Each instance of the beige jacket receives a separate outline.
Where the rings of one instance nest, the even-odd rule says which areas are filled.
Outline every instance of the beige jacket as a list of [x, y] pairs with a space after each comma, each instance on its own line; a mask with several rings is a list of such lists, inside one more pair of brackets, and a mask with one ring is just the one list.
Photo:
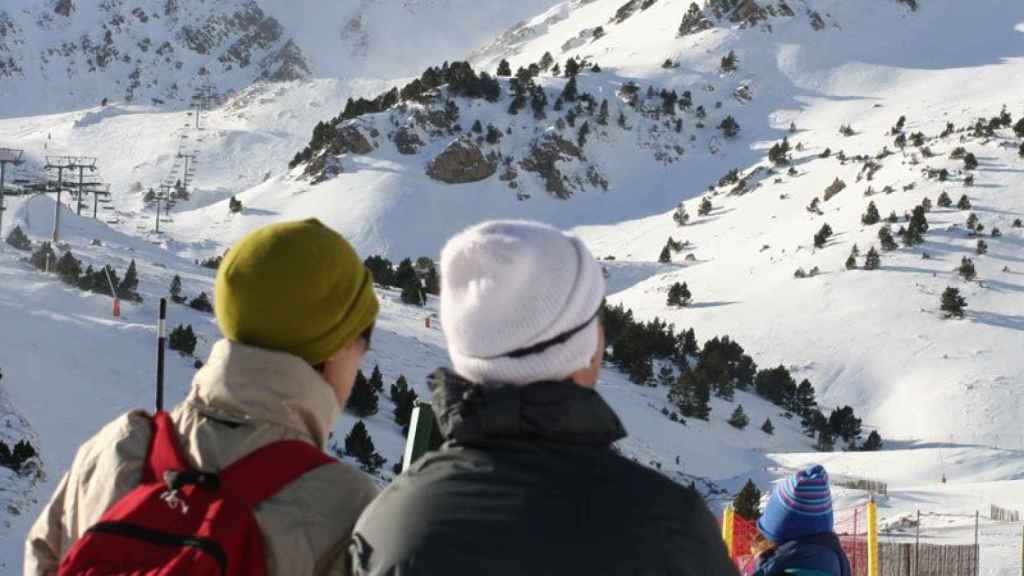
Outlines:
[[[300, 439], [324, 448], [339, 408], [332, 390], [310, 366], [295, 356], [222, 341], [215, 344], [207, 364], [195, 375], [189, 397], [171, 414], [192, 465], [201, 470], [220, 470], [246, 455], [274, 441]], [[269, 575], [299, 575], [348, 574], [344, 551], [356, 519], [378, 491], [369, 477], [340, 462], [311, 471], [256, 508], [255, 517], [264, 531]], [[82, 534], [100, 519], [105, 510], [138, 484], [151, 435], [150, 424], [142, 412], [133, 412], [114, 420], [80, 448], [72, 465], [27, 537], [24, 570], [25, 575], [55, 574], [62, 557]]]

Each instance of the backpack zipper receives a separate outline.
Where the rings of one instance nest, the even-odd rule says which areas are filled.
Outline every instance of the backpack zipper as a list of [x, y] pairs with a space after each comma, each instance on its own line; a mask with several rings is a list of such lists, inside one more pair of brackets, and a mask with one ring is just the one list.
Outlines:
[[217, 562], [221, 574], [227, 574], [227, 557], [221, 545], [212, 539], [178, 535], [166, 533], [123, 522], [101, 522], [88, 529], [87, 532], [115, 535], [143, 541], [160, 546], [194, 548], [210, 556]]

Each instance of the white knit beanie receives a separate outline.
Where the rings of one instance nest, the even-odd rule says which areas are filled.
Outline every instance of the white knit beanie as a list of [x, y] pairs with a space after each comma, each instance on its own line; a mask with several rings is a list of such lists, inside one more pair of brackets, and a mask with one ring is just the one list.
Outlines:
[[503, 384], [524, 385], [534, 382], [563, 380], [573, 373], [589, 366], [598, 346], [598, 314], [605, 295], [605, 280], [600, 266], [580, 240], [548, 225], [523, 221], [491, 221], [469, 228], [450, 240], [441, 253], [441, 320], [454, 370], [465, 379], [478, 384], [499, 385]]

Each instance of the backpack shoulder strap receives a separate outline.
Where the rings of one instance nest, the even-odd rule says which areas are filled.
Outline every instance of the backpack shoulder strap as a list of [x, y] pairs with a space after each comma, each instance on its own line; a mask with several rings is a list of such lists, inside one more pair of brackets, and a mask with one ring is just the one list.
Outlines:
[[158, 411], [151, 418], [153, 432], [145, 466], [143, 467], [142, 480], [143, 484], [162, 481], [164, 472], [172, 470], [187, 470], [191, 468], [181, 449], [173, 421], [168, 413], [164, 411]]
[[295, 440], [272, 443], [249, 454], [223, 470], [219, 475], [221, 485], [230, 493], [244, 502], [250, 507], [254, 507], [277, 494], [287, 485], [313, 469], [336, 461], [318, 448], [307, 442]]

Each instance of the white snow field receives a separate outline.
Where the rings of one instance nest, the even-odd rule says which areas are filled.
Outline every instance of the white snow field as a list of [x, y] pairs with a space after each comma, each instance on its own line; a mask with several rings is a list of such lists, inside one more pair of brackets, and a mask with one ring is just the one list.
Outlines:
[[[120, 321], [110, 318], [110, 301], [63, 285], [20, 260], [27, 255], [0, 244], [0, 418], [16, 418], [16, 437], [28, 437], [40, 448], [44, 478], [0, 476], [0, 503], [12, 502], [18, 512], [0, 510], [0, 572], [19, 572], [23, 536], [83, 440], [126, 409], [150, 408], [155, 369], [155, 313], [173, 275], [181, 274], [186, 293], [212, 292], [213, 273], [194, 260], [220, 254], [243, 234], [268, 222], [314, 216], [341, 230], [363, 255], [435, 256], [449, 235], [484, 218], [536, 218], [570, 229], [609, 262], [609, 302], [631, 308], [639, 319], [659, 318], [695, 329], [699, 341], [728, 334], [762, 367], [786, 365], [797, 380], [810, 379], [824, 408], [852, 405], [867, 429], [880, 431], [886, 448], [881, 452], [815, 453], [797, 420], [747, 392], [737, 392], [735, 403], [715, 399], [709, 423], [688, 419], [685, 426], [663, 417], [664, 387], [640, 387], [609, 367], [599, 389], [619, 411], [631, 435], [620, 447], [630, 456], [683, 482], [695, 481], [718, 507], [750, 477], [761, 486], [814, 461], [825, 464], [836, 475], [887, 481], [888, 495], [880, 500], [881, 523], [892, 538], [912, 537], [909, 520], [920, 510], [927, 542], [968, 543], [974, 541], [974, 513], [993, 505], [1019, 510], [1024, 499], [1024, 230], [1013, 222], [1024, 217], [1022, 137], [1007, 127], [976, 136], [974, 122], [998, 116], [1005, 105], [1014, 123], [1024, 116], [1024, 5], [1016, 0], [921, 0], [916, 11], [899, 1], [787, 0], [792, 17], [778, 11], [752, 26], [716, 19], [716, 27], [678, 38], [677, 29], [689, 2], [659, 0], [619, 22], [613, 21], [624, 0], [526, 1], [509, 10], [485, 8], [446, 33], [440, 23], [468, 3], [453, 1], [363, 3], [326, 10], [330, 18], [301, 20], [292, 3], [264, 3], [301, 44], [315, 78], [271, 85], [225, 75], [223, 88], [238, 92], [205, 116], [203, 130], [179, 103], [154, 104], [148, 100], [93, 108], [98, 92], [73, 95], [29, 113], [0, 100], [0, 146], [24, 148], [29, 162], [17, 171], [29, 178], [55, 153], [97, 156], [102, 177], [112, 183], [112, 208], [99, 221], [64, 214], [62, 236], [75, 255], [91, 265], [110, 263], [121, 273], [134, 257], [141, 277], [142, 305], [125, 304]], [[577, 78], [580, 91], [609, 102], [611, 120], [605, 127], [583, 114], [575, 127], [561, 125], [552, 105], [568, 80], [542, 72], [537, 82], [548, 92], [544, 119], [535, 118], [528, 103], [516, 117], [509, 114], [509, 82], [504, 78], [499, 102], [454, 98], [464, 134], [477, 119], [505, 134], [482, 151], [513, 158], [515, 167], [539, 140], [556, 134], [576, 143], [584, 119], [592, 130], [579, 158], [556, 164], [569, 182], [570, 198], [554, 198], [539, 175], [520, 168], [513, 189], [501, 171], [477, 183], [444, 184], [426, 175], [426, 167], [456, 136], [424, 128], [416, 114], [431, 108], [410, 104], [348, 123], [367, 135], [374, 150], [335, 158], [342, 172], [317, 185], [287, 162], [308, 143], [313, 125], [337, 116], [350, 96], [370, 96], [405, 84], [425, 67], [466, 53], [478, 70], [493, 72], [503, 57], [516, 69], [540, 60], [546, 51], [562, 66], [570, 56], [600, 64], [600, 72], [587, 69]], [[428, 373], [446, 364], [442, 327], [424, 320], [437, 311], [400, 304], [398, 293], [383, 289], [379, 334], [364, 371], [379, 363], [387, 386], [404, 374], [422, 397]], [[153, 212], [132, 184], [149, 187], [168, 177], [180, 145], [199, 154], [193, 199], [176, 207], [162, 234], [152, 234]], [[945, 192], [953, 199], [927, 213], [929, 228], [923, 244], [881, 251], [877, 229], [861, 224], [870, 200], [884, 217], [898, 215], [892, 232], [907, 224], [903, 214]], [[982, 521], [982, 574], [1021, 573], [1021, 525]], [[8, 197], [1, 236], [20, 224], [35, 242], [50, 237], [53, 197]], [[366, 422], [378, 452], [389, 460], [379, 481], [386, 482], [404, 441], [388, 400]], [[701, 128], [693, 110], [659, 116], [660, 99], [646, 97], [648, 87], [689, 92], [708, 112]], [[178, 305], [171, 308], [171, 325], [192, 324], [201, 340], [196, 354], [201, 359], [218, 334], [212, 317]], [[194, 362], [172, 353], [167, 367], [171, 398], [186, 393]], [[969, 304], [963, 319], [946, 319], [938, 304], [946, 287], [958, 287]], [[767, 149], [787, 136], [791, 145], [792, 172], [771, 166]], [[668, 308], [665, 295], [674, 282], [687, 282], [695, 301], [686, 308]], [[414, 154], [401, 154], [392, 140], [399, 127], [408, 127], [422, 138]], [[690, 243], [669, 265], [657, 261], [668, 236]], [[906, 137], [921, 132], [923, 144], [899, 149], [891, 130], [902, 115]], [[743, 404], [752, 425], [744, 432], [725, 423], [735, 404]], [[959, 146], [980, 163], [968, 187], [963, 159], [949, 158]], [[359, 13], [362, 24], [347, 36], [331, 36], [337, 22]], [[837, 506], [846, 507], [866, 499], [865, 492], [836, 489]], [[739, 136], [726, 139], [716, 127], [729, 114], [741, 125]], [[968, 282], [956, 273], [963, 257], [973, 258], [978, 279]], [[881, 269], [863, 271], [864, 255], [873, 246], [881, 252]], [[42, 81], [17, 84], [0, 76], [0, 95], [25, 86], [42, 91]], [[619, 91], [629, 81], [639, 86], [639, 111]], [[736, 72], [722, 73], [719, 62], [731, 49], [740, 61]], [[826, 222], [836, 233], [820, 249], [811, 240]], [[673, 222], [672, 211], [683, 200], [691, 219], [685, 227]], [[346, 413], [334, 429], [339, 444], [356, 420]], [[716, 185], [731, 168], [747, 185]], [[363, 57], [334, 56], [365, 39]], [[823, 193], [838, 177], [846, 188], [826, 201]], [[973, 212], [985, 227], [972, 235], [964, 224]], [[854, 244], [861, 252], [855, 271], [844, 266]], [[526, 23], [492, 39], [501, 27], [526, 17]], [[771, 437], [757, 429], [770, 416], [776, 433]], [[607, 189], [587, 179], [591, 167], [607, 182]], [[241, 214], [230, 214], [230, 196], [245, 204]], [[697, 215], [706, 194], [714, 209], [706, 216]], [[821, 273], [797, 280], [796, 269]], [[976, 254], [979, 239], [988, 243], [987, 254]], [[854, 135], [843, 136], [839, 126], [850, 124]], [[954, 206], [966, 194], [971, 209]]]

